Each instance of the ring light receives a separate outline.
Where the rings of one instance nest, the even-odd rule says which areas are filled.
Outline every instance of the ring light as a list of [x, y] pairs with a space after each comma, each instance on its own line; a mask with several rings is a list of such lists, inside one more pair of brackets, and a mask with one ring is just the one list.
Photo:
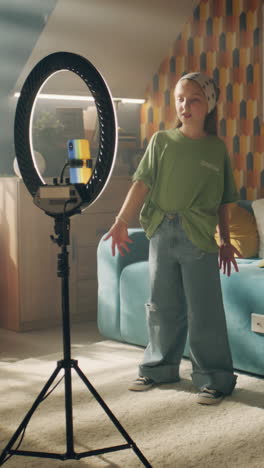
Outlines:
[[[115, 109], [109, 89], [101, 74], [87, 59], [77, 54], [65, 52], [58, 52], [49, 55], [40, 61], [33, 69], [27, 78], [22, 88], [16, 109], [14, 131], [15, 150], [18, 164], [23, 180], [35, 203], [49, 215], [54, 216], [64, 213], [70, 216], [86, 208], [89, 204], [94, 203], [106, 186], [111, 175], [115, 161], [117, 140], [117, 130]], [[32, 127], [33, 113], [38, 95], [46, 82], [51, 76], [60, 71], [71, 71], [81, 78], [87, 86], [94, 99], [97, 110], [99, 125], [99, 149], [92, 175], [88, 183], [66, 185], [62, 186], [46, 184], [35, 164], [32, 140]], [[45, 201], [40, 203], [41, 196]]]

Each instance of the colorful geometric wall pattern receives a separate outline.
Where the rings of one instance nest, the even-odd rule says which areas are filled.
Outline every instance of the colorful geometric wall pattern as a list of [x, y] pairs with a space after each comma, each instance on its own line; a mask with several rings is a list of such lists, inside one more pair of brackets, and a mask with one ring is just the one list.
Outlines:
[[206, 72], [214, 78], [221, 90], [218, 106], [218, 135], [226, 142], [232, 163], [237, 187], [240, 192], [240, 198], [252, 200], [264, 196], [264, 135], [262, 86], [262, 64], [263, 56], [261, 35], [262, 31], [262, 1], [256, 0], [202, 0], [194, 11], [192, 18], [187, 23], [158, 69], [146, 91], [146, 102], [142, 105], [141, 114], [141, 143], [144, 148], [151, 136], [157, 130], [175, 127], [174, 87], [180, 77], [185, 73], [198, 70]]

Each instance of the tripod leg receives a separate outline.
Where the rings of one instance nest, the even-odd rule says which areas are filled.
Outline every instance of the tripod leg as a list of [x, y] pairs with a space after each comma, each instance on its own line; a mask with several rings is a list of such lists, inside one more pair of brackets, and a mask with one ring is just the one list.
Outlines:
[[34, 412], [45, 396], [49, 388], [61, 369], [61, 367], [58, 363], [57, 367], [50, 377], [46, 384], [45, 384], [43, 388], [30, 409], [17, 429], [7, 445], [6, 446], [2, 453], [0, 457], [0, 465], [3, 463], [8, 454], [9, 455], [11, 449], [18, 438], [27, 425]]
[[79, 367], [76, 361], [73, 364], [73, 366], [79, 376], [95, 398], [104, 410], [105, 412], [119, 431], [123, 436], [130, 446], [134, 451], [145, 467], [152, 468], [152, 467], [148, 461], [132, 439], [115, 416], [96, 390]]
[[74, 458], [74, 446], [73, 427], [73, 423], [72, 400], [72, 387], [71, 370], [71, 366], [67, 366], [65, 369], [65, 408], [66, 426], [66, 430], [67, 452], [67, 458]]

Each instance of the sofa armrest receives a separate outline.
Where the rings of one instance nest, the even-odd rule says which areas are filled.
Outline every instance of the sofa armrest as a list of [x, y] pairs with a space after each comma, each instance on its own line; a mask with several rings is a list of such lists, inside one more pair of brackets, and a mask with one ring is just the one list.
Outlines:
[[122, 257], [117, 250], [115, 257], [112, 256], [111, 245], [112, 240], [111, 238], [106, 241], [102, 238], [99, 243], [97, 251], [97, 267], [98, 289], [98, 315], [97, 313], [98, 328], [102, 335], [112, 339], [121, 340], [120, 329], [120, 276], [122, 271], [127, 265], [148, 259], [149, 242], [145, 235], [143, 229], [137, 228], [127, 230], [130, 238], [134, 242], [129, 245], [130, 253], [126, 253]]

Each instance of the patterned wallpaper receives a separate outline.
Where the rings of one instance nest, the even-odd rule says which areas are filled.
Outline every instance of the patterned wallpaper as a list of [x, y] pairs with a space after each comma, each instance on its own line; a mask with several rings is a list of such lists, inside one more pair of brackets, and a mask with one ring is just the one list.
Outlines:
[[241, 199], [253, 200], [264, 196], [264, 133], [262, 87], [262, 0], [202, 0], [195, 10], [192, 17], [186, 24], [154, 76], [146, 92], [146, 101], [141, 110], [141, 142], [144, 148], [154, 131], [175, 127], [175, 114], [173, 93], [176, 82], [185, 73], [198, 70], [206, 72], [214, 78], [222, 91], [218, 105], [218, 134], [227, 144], [234, 171], [234, 175]]

